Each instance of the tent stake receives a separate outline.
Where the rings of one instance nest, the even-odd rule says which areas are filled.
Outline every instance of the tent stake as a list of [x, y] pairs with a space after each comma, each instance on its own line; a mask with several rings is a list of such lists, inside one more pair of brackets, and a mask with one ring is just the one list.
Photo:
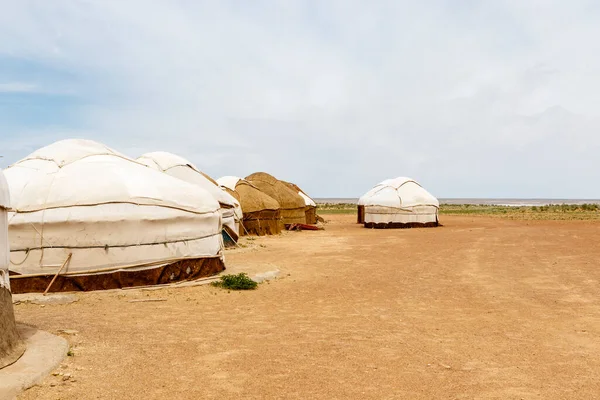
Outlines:
[[67, 258], [62, 265], [53, 278], [44, 292], [43, 295], [46, 296], [49, 290], [54, 282], [57, 278], [60, 273], [72, 257], [72, 253], [69, 253], [68, 257]]

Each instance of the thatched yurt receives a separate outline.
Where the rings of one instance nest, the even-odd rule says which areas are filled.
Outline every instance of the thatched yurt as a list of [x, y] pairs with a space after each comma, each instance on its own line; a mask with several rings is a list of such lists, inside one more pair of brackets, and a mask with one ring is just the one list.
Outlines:
[[8, 268], [9, 262], [9, 251], [7, 211], [10, 199], [9, 195], [8, 186], [0, 170], [0, 369], [15, 362], [24, 352], [25, 347], [17, 331], [15, 323]]
[[217, 182], [240, 202], [243, 213], [243, 225], [241, 230], [245, 233], [253, 235], [272, 235], [280, 233], [282, 226], [280, 212], [280, 206], [277, 201], [257, 188], [247, 181], [241, 178], [232, 176], [227, 176], [217, 179]]
[[219, 203], [223, 226], [223, 237], [225, 243], [235, 245], [240, 234], [239, 229], [239, 224], [242, 218], [242, 213], [240, 204], [235, 198], [220, 187], [217, 182], [199, 170], [197, 167], [187, 160], [174, 154], [166, 152], [151, 152], [143, 155], [135, 160], [159, 171], [192, 184], [197, 185], [210, 193]]
[[294, 190], [285, 183], [266, 173], [262, 172], [258, 172], [247, 176], [246, 180], [266, 194], [275, 199], [279, 203], [280, 207], [282, 221], [284, 225], [297, 223], [302, 224], [306, 223], [305, 204], [305, 200]]
[[5, 173], [11, 193], [11, 204], [14, 212], [9, 213], [10, 262], [11, 284], [14, 293], [44, 291], [56, 277], [49, 291], [67, 291], [108, 289], [132, 286], [160, 284], [212, 275], [224, 269], [219, 203], [206, 190], [147, 167], [99, 143], [85, 140], [64, 140], [43, 148], [6, 169]]
[[374, 187], [359, 199], [358, 206], [358, 222], [369, 228], [398, 228], [438, 226], [438, 215], [439, 203], [437, 199], [412, 179], [403, 177], [385, 180]]
[[297, 193], [301, 196], [305, 203], [305, 212], [306, 224], [317, 224], [317, 206], [314, 200], [311, 198], [295, 184], [288, 182], [282, 181]]

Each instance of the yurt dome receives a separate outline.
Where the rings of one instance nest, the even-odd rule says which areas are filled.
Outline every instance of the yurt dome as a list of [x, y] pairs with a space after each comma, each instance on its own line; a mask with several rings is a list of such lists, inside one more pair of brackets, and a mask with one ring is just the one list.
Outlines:
[[296, 184], [288, 182], [282, 181], [284, 183], [294, 190], [297, 194], [301, 196], [304, 201], [305, 205], [305, 215], [307, 224], [317, 224], [317, 206], [314, 200], [307, 195], [303, 190], [299, 188]]
[[15, 322], [8, 268], [9, 264], [9, 252], [7, 212], [10, 200], [8, 186], [2, 173], [0, 170], [0, 369], [15, 362], [24, 352], [25, 347], [17, 331]]
[[12, 205], [13, 211], [9, 216], [9, 235], [11, 243], [10, 267], [13, 292], [44, 291], [55, 276], [56, 280], [50, 290], [89, 290], [164, 283], [177, 280], [191, 279], [221, 271], [224, 267], [222, 256], [221, 219], [218, 202], [204, 189], [149, 168], [98, 143], [85, 140], [65, 140], [43, 148], [6, 169], [5, 174], [11, 191], [15, 188]]
[[219, 202], [224, 228], [226, 231], [225, 235], [229, 236], [236, 243], [239, 236], [239, 223], [243, 217], [240, 203], [232, 196], [220, 187], [217, 182], [202, 172], [193, 164], [182, 157], [171, 153], [159, 151], [155, 152], [147, 153], [138, 158], [137, 161], [157, 170], [192, 184], [197, 185], [207, 191]]
[[305, 201], [298, 193], [283, 182], [272, 176], [263, 172], [257, 172], [246, 177], [246, 180], [266, 194], [275, 199], [280, 204], [281, 210], [281, 217], [284, 224], [302, 223], [306, 223], [305, 208]]
[[100, 143], [94, 141], [82, 139], [69, 139], [65, 140], [61, 140], [37, 150], [11, 166], [5, 172], [10, 184], [10, 193], [13, 199], [12, 203], [15, 204], [15, 198], [19, 198], [24, 187], [40, 172], [47, 173], [58, 171], [61, 167], [74, 161], [91, 156], [106, 155], [110, 155], [127, 159], [128, 157]]
[[243, 213], [243, 231], [249, 234], [260, 235], [268, 235], [281, 233], [281, 225], [280, 206], [277, 201], [257, 188], [249, 182], [241, 178], [232, 176], [227, 176], [217, 179], [217, 182], [239, 200]]
[[374, 187], [358, 200], [358, 223], [364, 223], [365, 227], [386, 228], [396, 228], [438, 225], [438, 217], [439, 201], [415, 181], [405, 177], [385, 180]]

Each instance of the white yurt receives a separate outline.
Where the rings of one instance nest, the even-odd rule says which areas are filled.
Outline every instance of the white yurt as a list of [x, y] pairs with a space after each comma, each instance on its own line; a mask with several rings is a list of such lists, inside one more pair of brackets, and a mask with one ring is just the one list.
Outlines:
[[19, 358], [23, 353], [25, 348], [16, 329], [8, 270], [9, 260], [8, 226], [7, 213], [10, 200], [8, 186], [1, 171], [0, 172], [0, 369], [11, 364]]
[[157, 170], [182, 180], [199, 186], [207, 191], [219, 202], [223, 225], [225, 239], [230, 239], [235, 243], [240, 235], [239, 228], [239, 224], [242, 219], [242, 212], [240, 204], [236, 199], [220, 187], [217, 182], [202, 172], [193, 164], [187, 160], [177, 155], [167, 152], [160, 151], [145, 154], [138, 158], [137, 161]]
[[149, 168], [101, 144], [87, 140], [74, 139], [60, 141], [37, 151], [6, 169], [5, 173], [11, 193], [11, 203], [13, 212], [9, 213], [10, 263], [12, 293], [45, 291], [52, 281], [51, 291], [93, 290], [166, 283], [214, 274], [224, 269], [219, 204], [206, 190]]
[[365, 227], [382, 228], [401, 228], [425, 226], [439, 226], [438, 219], [439, 201], [418, 183], [410, 178], [400, 177], [393, 179], [389, 179], [379, 183], [361, 197], [358, 202], [358, 223], [364, 223]]

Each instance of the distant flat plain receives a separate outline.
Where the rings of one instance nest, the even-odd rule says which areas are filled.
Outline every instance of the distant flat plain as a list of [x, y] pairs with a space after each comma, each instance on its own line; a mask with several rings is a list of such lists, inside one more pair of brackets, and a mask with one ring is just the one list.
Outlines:
[[[438, 198], [440, 204], [457, 205], [467, 204], [472, 205], [527, 206], [559, 205], [563, 204], [573, 205], [590, 204], [600, 204], [600, 199], [545, 199], [509, 198]], [[359, 198], [314, 198], [315, 202], [318, 204], [334, 203], [345, 204], [356, 204]]]

